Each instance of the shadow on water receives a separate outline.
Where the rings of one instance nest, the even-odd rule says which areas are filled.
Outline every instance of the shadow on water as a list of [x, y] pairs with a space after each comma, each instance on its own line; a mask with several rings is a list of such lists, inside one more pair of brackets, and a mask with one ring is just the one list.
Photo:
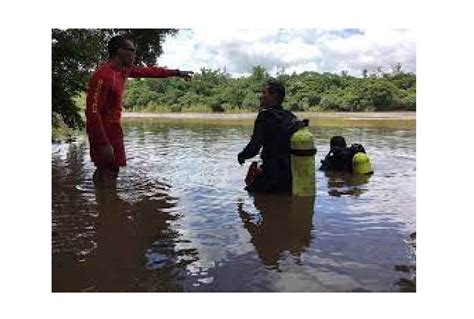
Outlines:
[[71, 144], [64, 159], [60, 159], [60, 150], [53, 166], [52, 259], [52, 290], [56, 292], [63, 291], [106, 291], [110, 292], [129, 291], [183, 291], [181, 283], [187, 265], [197, 259], [197, 252], [193, 249], [175, 250], [175, 244], [180, 241], [180, 235], [170, 227], [179, 217], [175, 212], [177, 200], [167, 194], [167, 186], [155, 181], [147, 190], [153, 189], [154, 193], [139, 196], [137, 200], [130, 203], [122, 199], [116, 191], [109, 189], [95, 189], [82, 164], [85, 152], [83, 146]]
[[278, 264], [284, 252], [289, 252], [294, 259], [296, 264], [301, 264], [300, 255], [310, 245], [311, 239], [311, 233], [315, 199], [314, 197], [296, 197], [277, 195], [256, 195], [254, 198], [254, 204], [259, 214], [258, 216], [250, 214], [243, 209], [243, 203], [238, 203], [238, 213], [243, 223], [245, 228], [251, 236], [251, 242], [254, 246], [263, 264], [272, 268], [278, 270]]

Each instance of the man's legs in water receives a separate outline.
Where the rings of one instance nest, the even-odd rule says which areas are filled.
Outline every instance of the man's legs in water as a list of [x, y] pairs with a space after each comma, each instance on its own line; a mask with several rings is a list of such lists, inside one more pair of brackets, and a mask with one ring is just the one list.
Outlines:
[[116, 188], [116, 183], [119, 171], [119, 167], [114, 167], [109, 166], [105, 167], [97, 167], [96, 171], [94, 172], [93, 179], [94, 185], [99, 188]]

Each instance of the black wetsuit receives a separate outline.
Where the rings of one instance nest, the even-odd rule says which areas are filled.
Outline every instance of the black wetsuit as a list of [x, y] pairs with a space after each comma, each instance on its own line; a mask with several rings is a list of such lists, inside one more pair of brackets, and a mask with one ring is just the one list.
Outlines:
[[267, 108], [261, 109], [255, 121], [253, 133], [251, 140], [238, 157], [242, 159], [248, 159], [257, 155], [262, 147], [261, 157], [262, 161], [262, 172], [256, 178], [254, 182], [245, 188], [250, 192], [277, 193], [289, 193], [291, 189], [290, 156], [290, 142], [288, 133], [285, 129], [285, 124], [289, 121], [296, 120], [296, 116], [289, 111], [283, 110], [281, 106], [277, 106], [272, 108]]
[[320, 166], [319, 170], [324, 171], [333, 171], [342, 172], [353, 173], [353, 168], [352, 159], [355, 154], [359, 152], [365, 153], [365, 150], [362, 145], [358, 144], [353, 144], [349, 147], [334, 147], [330, 151], [326, 156], [324, 160], [321, 160], [322, 165]]

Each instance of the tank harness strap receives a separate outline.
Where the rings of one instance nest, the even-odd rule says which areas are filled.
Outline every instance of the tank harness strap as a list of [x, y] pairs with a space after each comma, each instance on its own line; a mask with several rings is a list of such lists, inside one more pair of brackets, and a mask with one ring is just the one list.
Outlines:
[[309, 156], [313, 156], [316, 154], [317, 150], [315, 148], [313, 149], [290, 149], [290, 154], [292, 155], [305, 157]]

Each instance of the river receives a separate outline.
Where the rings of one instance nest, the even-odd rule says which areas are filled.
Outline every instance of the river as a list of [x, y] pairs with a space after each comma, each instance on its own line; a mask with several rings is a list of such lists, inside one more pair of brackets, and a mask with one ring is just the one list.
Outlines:
[[316, 164], [327, 154], [330, 136], [343, 135], [349, 143], [362, 142], [371, 159], [375, 174], [365, 179], [342, 176], [327, 176], [322, 172], [316, 171], [317, 191], [315, 198], [304, 199], [287, 196], [251, 196], [243, 189], [245, 176], [250, 160], [243, 166], [238, 165], [236, 155], [248, 143], [252, 126], [162, 122], [155, 120], [125, 121], [124, 126], [128, 166], [121, 171], [116, 192], [95, 189], [91, 179], [95, 168], [90, 160], [87, 138], [81, 134], [71, 143], [52, 143], [52, 291], [147, 291], [260, 292], [293, 291], [326, 292], [369, 292], [414, 291], [413, 281], [416, 266], [414, 235], [416, 231], [416, 134], [415, 129], [370, 127], [312, 127], [317, 149]]

